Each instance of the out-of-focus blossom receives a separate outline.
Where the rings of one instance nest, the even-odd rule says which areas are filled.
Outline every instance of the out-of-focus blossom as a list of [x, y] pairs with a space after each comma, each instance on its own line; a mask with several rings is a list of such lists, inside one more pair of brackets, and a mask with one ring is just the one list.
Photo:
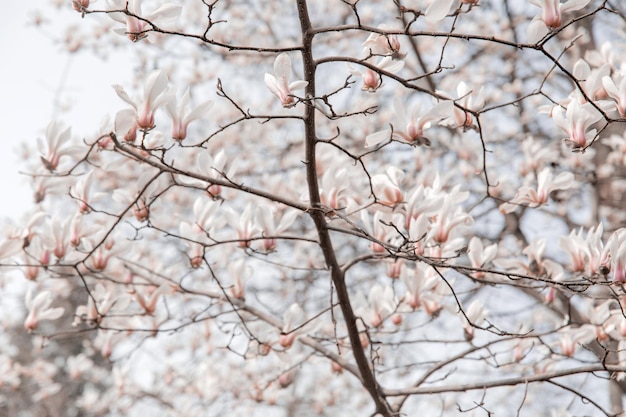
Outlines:
[[302, 308], [297, 303], [293, 303], [285, 312], [283, 315], [283, 326], [279, 340], [279, 344], [286, 349], [292, 346], [297, 336], [302, 329], [300, 328], [305, 320], [305, 314]]
[[431, 0], [430, 4], [424, 13], [426, 21], [430, 23], [436, 23], [444, 19], [448, 14], [453, 4], [454, 0]]
[[53, 294], [49, 291], [42, 291], [33, 298], [31, 289], [26, 293], [25, 302], [26, 306], [29, 312], [24, 323], [24, 328], [30, 332], [37, 329], [41, 320], [54, 320], [60, 318], [64, 312], [64, 308], [60, 307], [54, 308], [50, 307], [54, 299]]
[[131, 41], [136, 42], [147, 37], [149, 32], [152, 28], [151, 23], [163, 27], [174, 24], [180, 15], [182, 10], [181, 6], [170, 3], [163, 4], [153, 11], [148, 13], [142, 13], [142, 0], [108, 0], [109, 8], [113, 10], [124, 10], [127, 12], [107, 13], [110, 18], [125, 25], [125, 27], [113, 29], [114, 32], [128, 37]]
[[152, 287], [148, 287], [148, 290], [151, 290], [144, 293], [139, 291], [134, 294], [137, 301], [144, 310], [146, 314], [150, 315], [154, 314], [156, 308], [156, 304], [159, 298], [163, 295], [171, 292], [171, 286], [167, 283], [163, 283], [157, 288]]
[[[154, 70], [146, 79], [144, 86], [143, 96], [137, 100], [132, 100], [120, 85], [113, 85], [113, 87], [120, 98], [132, 106], [135, 112], [136, 124], [138, 128], [148, 130], [154, 128], [155, 124], [154, 116], [156, 109], [171, 99], [167, 91], [167, 85], [168, 81], [166, 73], [160, 70]], [[118, 114], [116, 117], [116, 127], [122, 128], [121, 135], [127, 135], [132, 125], [131, 120], [128, 120], [131, 113], [126, 110], [122, 115]]]
[[280, 53], [277, 57], [274, 63], [274, 75], [266, 73], [265, 76], [265, 82], [268, 88], [280, 101], [282, 106], [286, 108], [292, 108], [297, 102], [293, 95], [296, 90], [302, 89], [308, 85], [308, 81], [298, 80], [290, 83], [291, 71], [292, 66], [290, 57], [285, 53]]
[[565, 190], [575, 186], [575, 180], [574, 175], [570, 172], [561, 172], [555, 178], [551, 172], [550, 168], [546, 167], [537, 175], [537, 189], [527, 186], [521, 187], [511, 202], [512, 203], [505, 203], [500, 206], [500, 211], [504, 213], [512, 212], [515, 208], [515, 204], [527, 204], [536, 207], [543, 205], [547, 203], [551, 192], [557, 190]]
[[84, 214], [89, 213], [91, 209], [90, 206], [92, 202], [90, 199], [91, 187], [93, 183], [93, 177], [94, 171], [90, 171], [86, 175], [82, 177], [75, 185], [71, 191], [71, 195], [75, 198], [78, 203], [80, 213]]
[[368, 295], [368, 300], [370, 307], [369, 315], [370, 317], [369, 322], [374, 327], [380, 327], [385, 319], [389, 317], [396, 310], [397, 306], [393, 290], [390, 286], [381, 287], [380, 285], [374, 285], [371, 289]]
[[292, 225], [296, 218], [298, 213], [292, 210], [288, 211], [281, 217], [280, 222], [276, 226], [275, 216], [276, 214], [267, 206], [264, 205], [257, 208], [257, 216], [256, 220], [258, 227], [261, 231], [262, 235], [266, 238], [261, 241], [261, 250], [264, 252], [270, 252], [276, 250], [276, 237], [285, 231]]
[[190, 97], [189, 87], [187, 88], [184, 93], [181, 99], [177, 102], [174, 95], [171, 96], [165, 107], [172, 120], [172, 138], [176, 140], [182, 140], [186, 138], [188, 125], [193, 121], [202, 117], [206, 116], [213, 103], [210, 101], [206, 101], [191, 109], [189, 105]]
[[559, 28], [563, 23], [562, 14], [571, 11], [580, 10], [588, 4], [591, 0], [568, 0], [563, 3], [558, 0], [529, 0], [530, 3], [541, 8], [541, 14], [533, 19], [529, 25], [527, 31], [528, 37], [528, 41], [532, 43], [536, 42], [545, 36], [549, 30], [553, 30]]
[[[378, 55], [389, 56], [398, 59], [402, 59], [405, 54], [400, 53], [401, 45], [396, 35], [388, 35], [377, 33], [371, 33], [363, 44], [364, 48], [364, 53], [367, 55]], [[390, 28], [383, 24], [378, 26], [382, 30], [387, 30]]]
[[228, 265], [228, 273], [233, 283], [229, 290], [232, 297], [242, 300], [245, 300], [245, 283], [249, 280], [253, 273], [252, 268], [246, 264], [244, 259], [240, 258], [232, 262]]
[[39, 147], [43, 155], [40, 158], [43, 164], [48, 171], [53, 172], [57, 169], [62, 157], [75, 155], [80, 151], [78, 147], [66, 146], [71, 139], [71, 127], [64, 127], [59, 123], [52, 121], [47, 125], [46, 134], [45, 145], [40, 142]]
[[474, 336], [476, 326], [481, 326], [487, 318], [489, 312], [483, 305], [479, 300], [475, 300], [467, 309], [464, 316], [462, 316], [462, 320], [464, 323], [464, 330], [466, 339], [471, 340]]
[[398, 98], [394, 103], [394, 108], [396, 116], [396, 121], [391, 128], [376, 132], [371, 134], [366, 137], [366, 146], [369, 147], [375, 146], [388, 139], [392, 139], [414, 145], [430, 145], [430, 140], [424, 136], [424, 130], [430, 128], [433, 124], [441, 121], [453, 115], [454, 107], [453, 102], [448, 100], [440, 102], [428, 110], [423, 110], [419, 103], [415, 104], [408, 115], [405, 110], [405, 107]]
[[391, 165], [387, 170], [385, 174], [379, 174], [372, 176], [371, 183], [375, 196], [380, 204], [391, 207], [394, 207], [403, 202], [403, 193], [400, 187], [400, 183], [405, 173], [400, 169]]
[[602, 79], [602, 83], [609, 97], [615, 101], [615, 104], [620, 117], [626, 117], [626, 74], [619, 72], [612, 78], [609, 76], [604, 76]]
[[[387, 224], [402, 225], [402, 215], [398, 213], [390, 214], [380, 210], [376, 210], [371, 218], [369, 213], [364, 209], [361, 213], [361, 219], [364, 225], [364, 229], [368, 235], [383, 243], [394, 243], [389, 241], [395, 237], [399, 237], [394, 228]], [[382, 244], [375, 241], [372, 241], [370, 245], [371, 249], [374, 253], [386, 253], [386, 249]]]
[[90, 1], [91, 0], [72, 0], [72, 5], [75, 11], [82, 12], [85, 11], [83, 10], [89, 7]]
[[[497, 253], [497, 244], [493, 244], [485, 248], [480, 239], [474, 236], [470, 241], [468, 245], [467, 255], [471, 266], [475, 268], [480, 268], [493, 260]], [[473, 276], [478, 278], [484, 276], [483, 272], [479, 271], [472, 274]]]

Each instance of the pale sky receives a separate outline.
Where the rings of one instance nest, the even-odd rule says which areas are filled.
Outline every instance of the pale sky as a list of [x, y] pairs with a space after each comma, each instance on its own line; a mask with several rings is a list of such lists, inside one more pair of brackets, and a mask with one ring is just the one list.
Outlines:
[[[38, 137], [42, 138], [49, 121], [55, 116], [54, 104], [58, 91], [62, 91], [61, 101], [74, 103], [72, 111], [62, 114], [60, 118], [64, 123], [72, 125], [74, 133], [79, 137], [96, 131], [103, 116], [125, 107], [110, 87], [115, 83], [122, 83], [128, 75], [89, 53], [83, 53], [69, 56], [58, 42], [65, 33], [52, 27], [44, 29], [35, 27], [32, 23], [38, 5], [49, 6], [48, 1], [0, 1], [0, 54], [2, 61], [0, 83], [0, 121], [3, 147], [0, 153], [0, 196], [0, 225], [5, 222], [7, 216], [16, 219], [33, 204], [32, 193], [24, 176], [19, 174], [19, 170], [25, 168], [17, 163], [20, 144], [27, 141], [34, 144]], [[80, 15], [72, 10], [62, 15], [59, 27], [71, 23], [81, 24]], [[59, 21], [59, 15], [43, 15], [44, 19]], [[71, 10], [70, 0], [66, 6]]]

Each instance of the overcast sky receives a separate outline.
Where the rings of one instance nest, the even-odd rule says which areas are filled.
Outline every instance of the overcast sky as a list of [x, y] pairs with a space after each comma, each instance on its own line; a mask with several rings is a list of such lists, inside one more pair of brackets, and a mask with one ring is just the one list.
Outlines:
[[[16, 219], [32, 205], [32, 193], [25, 177], [19, 174], [19, 170], [25, 168], [18, 163], [18, 152], [22, 142], [36, 143], [37, 137], [42, 137], [48, 122], [55, 117], [73, 126], [73, 131], [78, 135], [96, 132], [103, 114], [114, 112], [113, 106], [120, 108], [124, 106], [115, 95], [111, 87], [113, 83], [122, 83], [127, 74], [122, 74], [110, 63], [106, 63], [87, 52], [69, 56], [58, 42], [64, 34], [53, 27], [38, 28], [32, 23], [36, 14], [35, 10], [38, 5], [48, 5], [43, 1], [0, 1], [0, 54], [2, 61], [0, 83], [0, 124], [2, 128], [2, 150], [0, 154], [0, 196], [0, 222], [5, 223], [7, 216]], [[55, 98], [60, 98], [65, 103], [74, 103], [71, 111], [58, 116], [54, 106]], [[63, 15], [60, 27], [69, 23], [81, 23], [79, 14], [72, 11]], [[59, 19], [57, 15], [41, 14], [44, 19]], [[68, 0], [67, 7], [72, 8]], [[60, 97], [57, 91], [63, 91]]]

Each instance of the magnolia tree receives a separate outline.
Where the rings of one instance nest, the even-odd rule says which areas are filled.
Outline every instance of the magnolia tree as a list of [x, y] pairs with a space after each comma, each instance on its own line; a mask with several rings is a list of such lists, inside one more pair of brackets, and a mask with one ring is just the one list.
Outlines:
[[72, 120], [51, 120], [43, 138], [29, 152], [24, 170], [31, 177], [36, 202], [25, 218], [6, 230], [0, 253], [4, 271], [22, 271], [10, 283], [23, 289], [26, 308], [5, 314], [0, 380], [4, 415], [163, 416], [251, 415], [266, 416], [535, 415], [540, 416], [623, 415], [622, 397], [626, 391], [626, 243], [625, 214], [626, 116], [626, 6], [620, 0], [388, 0], [305, 0], [69, 1], [55, 2], [76, 20], [63, 39], [69, 52], [126, 50], [137, 82], [113, 86], [107, 101], [116, 100], [120, 109], [89, 132], [71, 131]]

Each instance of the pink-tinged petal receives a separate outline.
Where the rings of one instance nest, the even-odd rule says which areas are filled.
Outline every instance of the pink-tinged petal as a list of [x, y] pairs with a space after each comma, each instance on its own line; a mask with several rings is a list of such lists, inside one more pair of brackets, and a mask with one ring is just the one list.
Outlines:
[[117, 95], [124, 101], [129, 104], [134, 108], [137, 110], [137, 106], [135, 102], [131, 99], [130, 98], [125, 91], [122, 86], [118, 85], [114, 85], [111, 87], [113, 87]]
[[386, 140], [390, 140], [392, 133], [391, 129], [387, 129], [385, 130], [376, 132], [371, 134], [366, 137], [366, 147], [372, 147], [377, 145]]
[[442, 20], [446, 17], [449, 12], [452, 5], [453, 0], [433, 0], [427, 9], [425, 13], [425, 17], [426, 21], [430, 23], [434, 23], [438, 22]]
[[562, 13], [579, 10], [585, 7], [590, 1], [591, 0], [569, 0], [562, 4], [561, 4], [560, 8]]

